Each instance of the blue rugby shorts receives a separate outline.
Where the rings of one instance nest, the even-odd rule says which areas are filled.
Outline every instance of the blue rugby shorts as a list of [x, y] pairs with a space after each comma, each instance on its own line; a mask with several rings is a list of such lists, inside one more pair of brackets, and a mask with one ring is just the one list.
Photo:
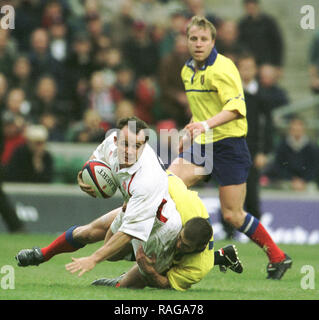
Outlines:
[[194, 142], [190, 148], [179, 154], [179, 157], [199, 166], [204, 167], [206, 175], [214, 178], [220, 186], [235, 185], [246, 182], [252, 162], [249, 150], [246, 141], [244, 137], [233, 138], [227, 138], [213, 143], [205, 144], [198, 144]]

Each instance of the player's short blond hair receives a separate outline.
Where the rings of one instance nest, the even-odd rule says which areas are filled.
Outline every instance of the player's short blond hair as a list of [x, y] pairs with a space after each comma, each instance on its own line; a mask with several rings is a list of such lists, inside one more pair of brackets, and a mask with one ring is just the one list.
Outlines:
[[209, 29], [211, 33], [212, 39], [213, 41], [214, 39], [215, 41], [217, 32], [215, 27], [209, 20], [204, 17], [200, 16], [193, 16], [190, 22], [188, 23], [186, 33], [187, 31], [187, 38], [189, 35], [189, 31], [191, 27], [196, 26], [206, 29]]

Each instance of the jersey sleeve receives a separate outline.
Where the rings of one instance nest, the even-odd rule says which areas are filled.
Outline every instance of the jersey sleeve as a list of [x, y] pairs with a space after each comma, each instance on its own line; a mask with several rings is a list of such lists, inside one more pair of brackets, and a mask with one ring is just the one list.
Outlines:
[[182, 259], [181, 262], [175, 265], [168, 271], [166, 275], [172, 288], [179, 291], [184, 291], [190, 288], [192, 285], [197, 283], [202, 280], [213, 267], [214, 265], [214, 250], [209, 250], [207, 247], [204, 252], [189, 255], [185, 255]]
[[242, 85], [241, 79], [238, 71], [235, 65], [231, 61], [227, 66], [222, 72], [214, 73], [212, 82], [218, 91], [219, 98], [223, 106], [223, 110], [236, 111], [245, 118], [246, 114], [246, 107], [244, 95]]

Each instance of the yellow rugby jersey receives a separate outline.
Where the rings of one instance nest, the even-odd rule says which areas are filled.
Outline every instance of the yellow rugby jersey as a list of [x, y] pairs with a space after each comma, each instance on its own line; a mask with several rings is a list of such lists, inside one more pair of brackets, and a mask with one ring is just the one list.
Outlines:
[[193, 122], [198, 122], [208, 120], [223, 110], [238, 111], [242, 117], [236, 119], [217, 127], [210, 131], [197, 137], [195, 141], [200, 144], [214, 142], [231, 137], [241, 137], [247, 135], [246, 107], [245, 102], [241, 79], [238, 71], [235, 65], [229, 58], [217, 53], [215, 47], [207, 59], [205, 64], [202, 68], [195, 71], [195, 67], [193, 59], [188, 60], [182, 69], [181, 74], [189, 104], [193, 117]]
[[[214, 266], [213, 235], [211, 240], [204, 251], [199, 253], [186, 254], [179, 260], [174, 260], [172, 268], [170, 268], [166, 275], [172, 288], [176, 290], [183, 291], [187, 290], [192, 285], [200, 281]], [[181, 179], [168, 171], [169, 191], [170, 195], [174, 201], [177, 209], [181, 216], [183, 227], [187, 221], [195, 217], [209, 218], [209, 215], [203, 203], [196, 192], [189, 190]]]

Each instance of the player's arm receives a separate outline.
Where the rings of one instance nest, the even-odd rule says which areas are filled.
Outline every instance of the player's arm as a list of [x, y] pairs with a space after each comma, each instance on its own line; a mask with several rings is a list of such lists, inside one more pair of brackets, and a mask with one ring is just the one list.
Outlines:
[[156, 270], [154, 266], [156, 261], [156, 259], [154, 255], [151, 257], [146, 256], [146, 255], [142, 247], [143, 246], [140, 246], [136, 253], [136, 261], [140, 269], [145, 275], [147, 284], [153, 287], [164, 289], [171, 288], [170, 282], [166, 276], [159, 274]]
[[108, 259], [112, 257], [116, 254], [120, 252], [125, 246], [127, 244], [134, 238], [130, 235], [120, 231], [118, 231], [110, 237], [110, 238], [104, 245], [91, 255], [92, 260], [97, 264], [98, 263]]
[[72, 258], [72, 262], [66, 265], [66, 270], [70, 271], [73, 275], [73, 273], [79, 272], [78, 276], [82, 276], [84, 273], [89, 271], [93, 269], [97, 263], [101, 262], [108, 259], [112, 257], [121, 251], [125, 246], [127, 244], [134, 238], [129, 235], [119, 231], [112, 235], [110, 239], [100, 248], [96, 251], [90, 256], [81, 258]]
[[194, 122], [189, 124], [185, 127], [189, 132], [192, 137], [196, 136], [209, 130], [217, 127], [236, 119], [242, 116], [241, 115], [237, 110], [222, 110], [222, 111], [211, 118], [205, 121], [201, 122]]

